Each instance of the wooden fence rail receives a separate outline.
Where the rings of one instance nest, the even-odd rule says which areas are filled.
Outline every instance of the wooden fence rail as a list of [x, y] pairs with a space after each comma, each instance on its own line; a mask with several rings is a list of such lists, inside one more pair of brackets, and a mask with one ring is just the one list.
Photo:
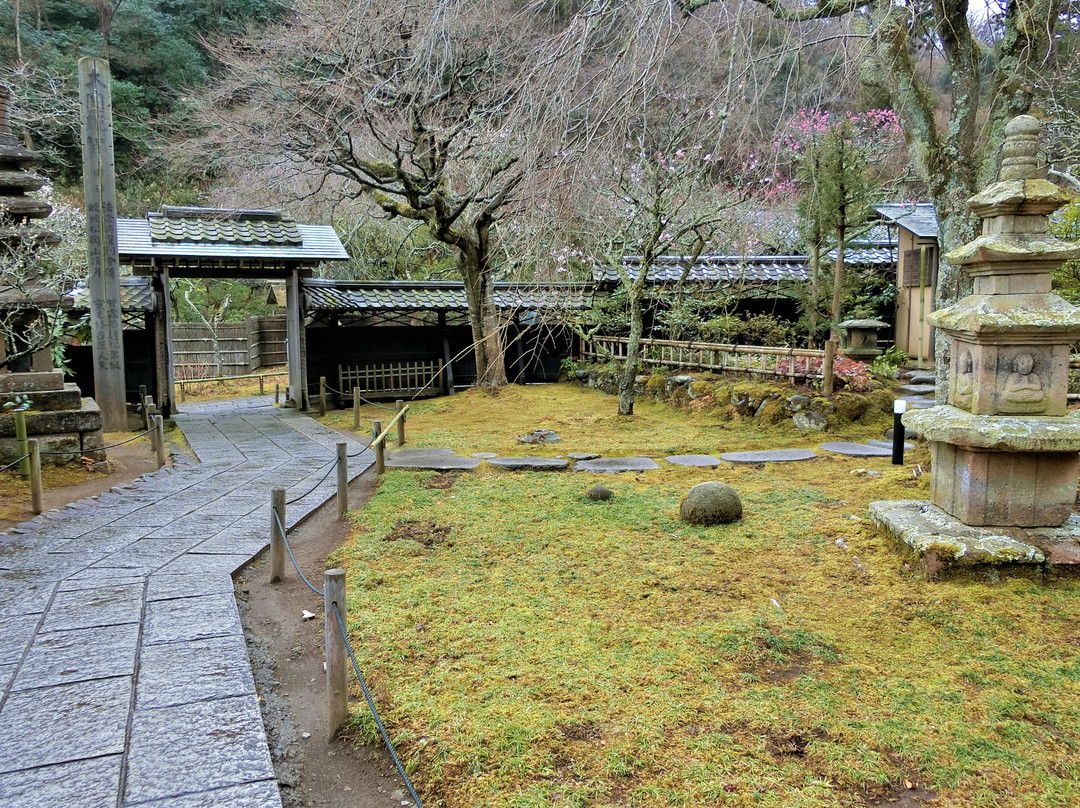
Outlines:
[[[803, 349], [673, 341], [669, 340], [643, 339], [640, 346], [639, 361], [646, 367], [674, 367], [692, 370], [742, 373], [770, 377], [785, 377], [792, 381], [823, 378], [822, 369], [826, 351]], [[595, 337], [582, 345], [582, 356], [602, 360], [627, 358], [628, 340], [623, 337]]]
[[390, 398], [404, 398], [425, 393], [429, 395], [437, 394], [444, 389], [443, 364], [441, 360], [428, 361], [411, 361], [367, 364], [360, 366], [338, 365], [338, 390], [349, 396], [357, 389], [360, 395], [371, 397]]

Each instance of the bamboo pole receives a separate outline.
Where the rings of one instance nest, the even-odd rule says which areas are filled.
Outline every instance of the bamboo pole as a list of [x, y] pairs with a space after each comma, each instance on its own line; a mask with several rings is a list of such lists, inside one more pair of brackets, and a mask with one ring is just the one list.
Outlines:
[[29, 448], [31, 507], [34, 514], [41, 514], [44, 510], [40, 447], [37, 438], [28, 440]]
[[29, 479], [30, 475], [30, 469], [29, 450], [27, 434], [26, 415], [23, 411], [14, 412], [14, 422], [17, 445], [17, 450], [22, 458], [18, 463], [20, 477], [23, 479]]

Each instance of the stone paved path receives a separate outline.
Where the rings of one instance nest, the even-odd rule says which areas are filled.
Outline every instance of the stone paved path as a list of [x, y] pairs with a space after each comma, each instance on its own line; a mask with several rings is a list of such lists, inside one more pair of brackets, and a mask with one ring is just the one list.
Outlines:
[[[310, 489], [332, 466], [336, 443], [344, 437], [293, 411], [274, 408], [267, 397], [184, 407], [176, 420], [201, 463], [185, 461], [92, 500], [81, 501], [22, 526], [22, 534], [0, 535], [0, 808], [88, 808], [130, 806], [153, 808], [279, 808], [281, 803], [269, 755], [230, 576], [268, 544], [271, 488], [285, 487], [288, 500]], [[316, 490], [286, 508], [289, 528], [334, 495], [336, 475], [332, 473]], [[373, 464], [373, 454], [357, 442], [349, 446], [351, 479]]]

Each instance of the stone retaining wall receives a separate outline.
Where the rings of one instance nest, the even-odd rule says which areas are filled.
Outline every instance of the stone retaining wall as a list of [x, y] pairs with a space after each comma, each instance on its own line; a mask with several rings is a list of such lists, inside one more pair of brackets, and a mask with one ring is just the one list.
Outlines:
[[[820, 431], [828, 427], [892, 412], [894, 396], [878, 381], [871, 382], [872, 389], [863, 393], [840, 391], [828, 399], [811, 390], [775, 383], [757, 383], [738, 377], [709, 374], [667, 376], [658, 373], [651, 375], [640, 375], [636, 378], [635, 393], [639, 399], [650, 399], [693, 411], [706, 411], [722, 420], [754, 418], [766, 424], [777, 424], [790, 420], [802, 432]], [[618, 367], [604, 366], [599, 368], [576, 371], [574, 375], [582, 384], [613, 395], [618, 392]]]

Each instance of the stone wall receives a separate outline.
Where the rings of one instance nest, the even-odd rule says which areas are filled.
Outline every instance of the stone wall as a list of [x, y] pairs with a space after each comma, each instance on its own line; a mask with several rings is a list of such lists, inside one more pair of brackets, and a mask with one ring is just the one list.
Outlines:
[[[709, 374], [686, 374], [669, 375], [657, 374], [637, 376], [635, 390], [637, 398], [666, 403], [679, 408], [708, 413], [724, 421], [752, 418], [763, 424], [772, 425], [790, 422], [801, 432], [821, 431], [826, 428], [892, 413], [894, 396], [879, 382], [872, 382], [873, 389], [861, 393], [841, 391], [828, 398], [809, 390], [779, 383], [749, 381], [744, 377]], [[618, 368], [610, 366], [575, 371], [574, 376], [582, 384], [612, 395], [617, 394]]]

